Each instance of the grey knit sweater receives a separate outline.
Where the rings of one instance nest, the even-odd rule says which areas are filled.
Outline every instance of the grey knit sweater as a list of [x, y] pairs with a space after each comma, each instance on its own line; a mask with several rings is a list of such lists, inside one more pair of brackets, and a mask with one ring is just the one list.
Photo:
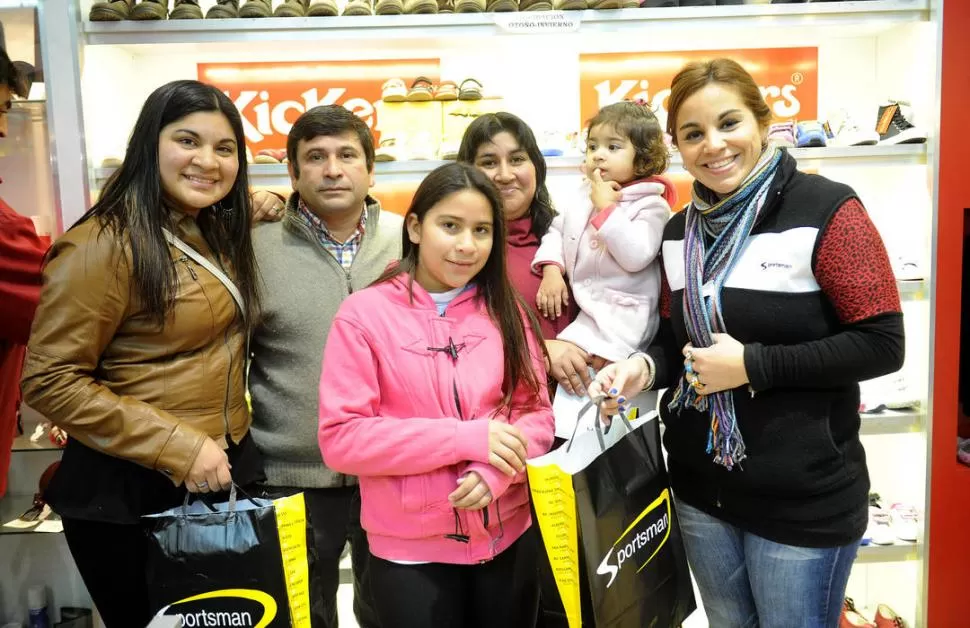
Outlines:
[[337, 487], [355, 483], [357, 479], [331, 471], [324, 466], [317, 441], [318, 397], [323, 351], [332, 321], [340, 304], [351, 292], [364, 288], [377, 278], [390, 262], [401, 257], [402, 217], [381, 209], [375, 198], [367, 198], [367, 219], [362, 241], [349, 272], [345, 271], [296, 215], [299, 197], [295, 192], [289, 199], [284, 219], [276, 223], [264, 223], [254, 228], [253, 241], [262, 281], [263, 317], [251, 340], [252, 361], [248, 380], [253, 412], [252, 435], [263, 456], [268, 483], [273, 486], [309, 488]]

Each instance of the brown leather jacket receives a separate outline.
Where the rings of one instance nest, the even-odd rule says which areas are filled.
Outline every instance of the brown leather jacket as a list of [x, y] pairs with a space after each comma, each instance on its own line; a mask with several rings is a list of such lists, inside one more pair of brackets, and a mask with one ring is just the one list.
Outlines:
[[[162, 329], [152, 322], [139, 305], [130, 271], [132, 253], [109, 232], [101, 234], [99, 221], [89, 220], [65, 233], [52, 247], [44, 272], [44, 284], [28, 347], [21, 385], [24, 401], [84, 445], [162, 472], [178, 485], [184, 481], [207, 435], [225, 448], [227, 432], [236, 443], [248, 432], [250, 417], [244, 395], [244, 332], [236, 323], [239, 312], [229, 292], [217, 278], [173, 246], [170, 251], [179, 282], [174, 307]], [[193, 217], [174, 212], [177, 223], [173, 233], [211, 260], [215, 260]]]

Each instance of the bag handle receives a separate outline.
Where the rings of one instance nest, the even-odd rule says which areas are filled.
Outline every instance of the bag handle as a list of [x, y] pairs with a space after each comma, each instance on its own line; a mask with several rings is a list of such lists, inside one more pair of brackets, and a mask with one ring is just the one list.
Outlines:
[[227, 275], [213, 263], [192, 247], [176, 236], [167, 229], [163, 227], [162, 231], [167, 241], [207, 270], [213, 275], [227, 288], [235, 302], [239, 308], [241, 314], [245, 315], [245, 309], [243, 299], [241, 294], [237, 287]]
[[[583, 416], [593, 405], [596, 409], [594, 421], [596, 434], [602, 451], [606, 451], [606, 446], [604, 438], [605, 431], [603, 430], [600, 418], [603, 403], [606, 399], [606, 395], [599, 395], [589, 400], [578, 412], [576, 424], [568, 442], [566, 451], [569, 451]], [[617, 416], [622, 424], [627, 428], [628, 433], [632, 433], [634, 430], [629, 420], [623, 412], [619, 412]]]
[[[230, 520], [234, 518], [238, 499], [237, 492], [242, 494], [244, 499], [248, 500], [253, 503], [255, 503], [253, 498], [234, 482], [232, 482], [229, 492], [229, 508]], [[188, 515], [187, 509], [194, 495], [197, 500], [202, 502], [212, 513], [218, 512], [207, 499], [203, 494], [193, 493], [187, 491], [182, 506], [181, 517], [185, 519]]]

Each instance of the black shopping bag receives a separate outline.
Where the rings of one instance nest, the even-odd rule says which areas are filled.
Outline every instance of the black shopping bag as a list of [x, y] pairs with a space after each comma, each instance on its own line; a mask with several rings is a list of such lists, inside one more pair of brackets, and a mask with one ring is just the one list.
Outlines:
[[148, 578], [151, 600], [157, 616], [180, 616], [183, 627], [208, 626], [243, 626], [251, 628], [310, 628], [305, 506], [302, 493], [276, 500], [247, 498], [237, 501], [234, 485], [227, 503], [208, 504], [203, 498], [190, 504], [188, 494], [182, 506], [143, 518], [149, 537]]
[[617, 418], [608, 433], [604, 434], [598, 417], [599, 408], [589, 401], [579, 414], [595, 423], [594, 430], [577, 430], [571, 439], [552, 452], [528, 462], [528, 475], [540, 531], [569, 627], [592, 626], [599, 628], [666, 628], [680, 625], [696, 608], [686, 556], [671, 497], [668, 477], [661, 453], [659, 427], [655, 412], [631, 422], [624, 417]]

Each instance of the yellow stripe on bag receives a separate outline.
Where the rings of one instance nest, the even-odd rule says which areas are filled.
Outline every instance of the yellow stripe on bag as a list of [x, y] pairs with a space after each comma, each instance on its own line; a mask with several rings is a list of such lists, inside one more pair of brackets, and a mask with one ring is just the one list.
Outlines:
[[579, 628], [582, 623], [582, 616], [580, 596], [580, 572], [576, 502], [571, 476], [564, 472], [555, 465], [546, 465], [538, 467], [527, 466], [527, 470], [532, 498], [545, 548], [565, 611], [569, 628]]
[[310, 604], [308, 586], [308, 566], [306, 538], [307, 533], [305, 504], [303, 492], [294, 495], [274, 500], [273, 503], [276, 516], [284, 574], [289, 601], [292, 628], [310, 628]]

